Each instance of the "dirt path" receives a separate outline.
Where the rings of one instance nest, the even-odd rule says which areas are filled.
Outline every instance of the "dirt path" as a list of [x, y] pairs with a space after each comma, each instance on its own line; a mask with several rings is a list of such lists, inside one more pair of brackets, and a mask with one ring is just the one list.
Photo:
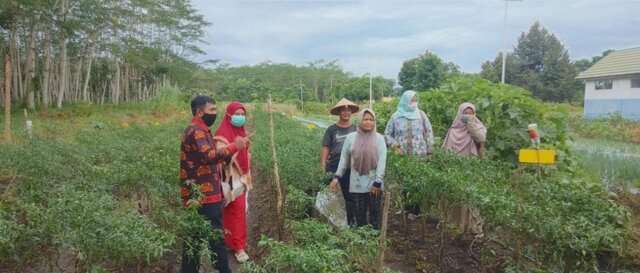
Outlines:
[[[266, 253], [266, 249], [258, 247], [258, 243], [263, 235], [273, 238], [277, 238], [278, 234], [277, 227], [275, 220], [277, 216], [274, 200], [275, 194], [271, 183], [266, 177], [260, 177], [259, 170], [253, 169], [254, 187], [249, 193], [248, 200], [249, 205], [247, 219], [247, 247], [246, 251], [252, 261], [260, 261]], [[241, 272], [240, 267], [233, 253], [229, 253], [230, 266], [234, 272]]]

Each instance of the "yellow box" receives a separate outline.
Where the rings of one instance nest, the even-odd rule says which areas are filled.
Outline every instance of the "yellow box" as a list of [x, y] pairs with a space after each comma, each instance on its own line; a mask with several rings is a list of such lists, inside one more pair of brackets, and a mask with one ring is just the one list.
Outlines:
[[551, 164], [555, 163], [555, 150], [543, 150], [525, 149], [521, 149], [519, 153], [519, 162], [522, 163], [547, 164]]

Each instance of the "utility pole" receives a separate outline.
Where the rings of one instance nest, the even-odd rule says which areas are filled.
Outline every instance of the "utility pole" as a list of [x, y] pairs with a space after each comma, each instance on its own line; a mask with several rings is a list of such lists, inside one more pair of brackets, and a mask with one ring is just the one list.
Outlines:
[[373, 101], [372, 94], [372, 78], [370, 70], [371, 70], [371, 57], [369, 57], [369, 93], [370, 97], [369, 102], [369, 109], [372, 109], [372, 99]]
[[369, 103], [369, 108], [372, 109], [372, 81], [371, 73], [369, 73], [369, 78], [370, 82], [369, 91], [370, 96]]
[[301, 110], [303, 113], [304, 108], [303, 93], [302, 83], [300, 79], [299, 82], [300, 89], [301, 105]]
[[501, 79], [501, 83], [505, 83], [506, 58], [507, 44], [507, 22], [508, 22], [507, 18], [508, 2], [513, 1], [523, 1], [521, 0], [503, 0], [505, 4], [504, 17], [504, 23], [503, 30], [504, 28], [503, 36], [503, 40], [502, 61], [502, 68]]

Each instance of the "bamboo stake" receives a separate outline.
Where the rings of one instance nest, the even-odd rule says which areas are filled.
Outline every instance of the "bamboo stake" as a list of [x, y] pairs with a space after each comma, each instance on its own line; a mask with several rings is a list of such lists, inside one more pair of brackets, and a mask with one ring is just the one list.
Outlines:
[[[518, 196], [518, 202], [516, 208], [516, 223], [517, 227], [516, 231], [514, 251], [516, 266], [516, 271], [520, 270], [521, 261], [522, 253], [522, 211], [522, 196]], [[522, 169], [522, 166], [519, 166], [518, 177], [516, 180], [517, 186], [517, 191], [521, 194], [523, 193], [523, 189], [524, 169]], [[538, 172], [539, 170], [540, 164], [538, 164]], [[538, 156], [538, 162], [539, 160], [539, 154]]]
[[422, 232], [424, 237], [426, 237], [428, 234], [428, 227], [427, 218], [429, 214], [430, 208], [429, 203], [427, 198], [426, 197], [421, 208], [421, 216]]
[[9, 55], [7, 54], [5, 58], [5, 67], [4, 72], [5, 70], [4, 81], [4, 93], [5, 91], [4, 100], [4, 137], [5, 143], [11, 143], [11, 85], [11, 81], [12, 77], [11, 72], [11, 60]]
[[439, 223], [441, 231], [440, 238], [439, 260], [440, 272], [443, 272], [444, 265], [443, 258], [444, 241], [445, 221], [445, 213], [446, 201], [445, 197], [441, 193], [440, 198], [439, 206], [440, 210], [440, 223]]
[[386, 238], [388, 219], [389, 210], [390, 202], [390, 193], [386, 193], [384, 198], [383, 207], [383, 211], [382, 224], [381, 229], [380, 242], [377, 265], [378, 273], [384, 273], [384, 259], [386, 247]]
[[270, 130], [270, 144], [272, 152], [272, 157], [274, 165], [274, 180], [276, 187], [277, 202], [278, 232], [279, 240], [282, 240], [282, 229], [284, 225], [283, 222], [283, 210], [282, 212], [283, 200], [282, 191], [280, 181], [278, 167], [278, 163], [276, 155], [275, 142], [275, 134], [274, 129], [273, 118], [272, 103], [271, 94], [269, 94], [268, 97], [269, 124]]
[[[522, 251], [522, 240], [521, 242], [522, 236], [521, 227], [519, 226], [517, 229], [516, 233], [515, 250], [514, 252], [516, 264], [516, 270], [518, 271], [520, 270]], [[522, 210], [521, 205], [519, 202], [516, 208], [516, 218], [517, 218], [516, 222], [520, 225], [520, 223], [522, 223], [521, 218]]]

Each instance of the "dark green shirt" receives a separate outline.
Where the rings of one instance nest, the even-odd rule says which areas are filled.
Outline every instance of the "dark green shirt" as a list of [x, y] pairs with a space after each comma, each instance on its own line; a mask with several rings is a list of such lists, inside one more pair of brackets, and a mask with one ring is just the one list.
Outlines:
[[333, 167], [337, 168], [340, 158], [341, 152], [343, 145], [345, 139], [348, 134], [356, 131], [356, 126], [352, 125], [346, 128], [342, 128], [334, 124], [329, 126], [325, 132], [321, 146], [329, 148], [329, 156], [325, 166]]

